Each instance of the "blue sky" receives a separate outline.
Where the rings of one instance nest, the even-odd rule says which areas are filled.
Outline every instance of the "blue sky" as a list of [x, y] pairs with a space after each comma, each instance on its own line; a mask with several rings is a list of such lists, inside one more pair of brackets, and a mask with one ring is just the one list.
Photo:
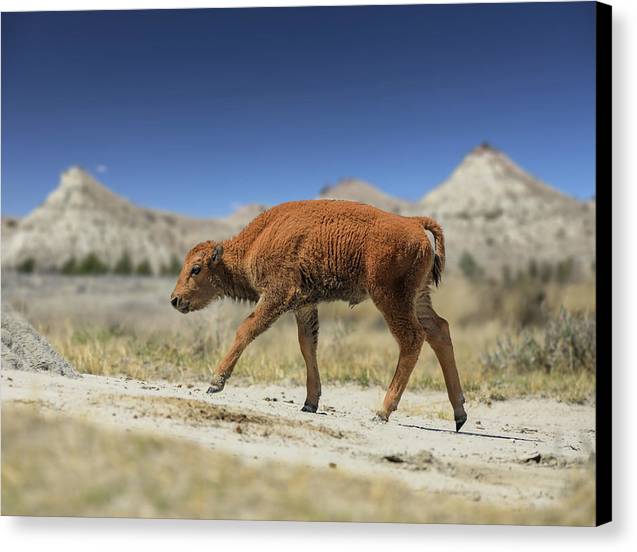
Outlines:
[[468, 151], [486, 139], [532, 173], [571, 195], [586, 199], [595, 194], [595, 57], [594, 2], [579, 3], [400, 6], [379, 7], [62, 12], [2, 14], [2, 213], [21, 216], [40, 204], [57, 183], [61, 171], [75, 163], [87, 168], [109, 187], [138, 204], [204, 217], [228, 214], [238, 204], [253, 202], [272, 204], [291, 199], [315, 197], [321, 187], [351, 175], [370, 181], [389, 193], [409, 199], [419, 198], [447, 177]]

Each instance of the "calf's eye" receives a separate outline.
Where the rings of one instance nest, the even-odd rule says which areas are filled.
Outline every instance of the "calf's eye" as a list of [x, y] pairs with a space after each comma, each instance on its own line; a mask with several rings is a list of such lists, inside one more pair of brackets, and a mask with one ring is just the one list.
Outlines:
[[193, 267], [191, 271], [191, 275], [196, 275], [200, 273], [201, 267], [197, 265]]

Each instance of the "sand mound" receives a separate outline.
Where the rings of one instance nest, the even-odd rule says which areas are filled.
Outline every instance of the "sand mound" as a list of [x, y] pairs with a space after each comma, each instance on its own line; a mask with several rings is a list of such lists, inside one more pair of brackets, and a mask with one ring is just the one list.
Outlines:
[[70, 377], [80, 377], [72, 366], [61, 357], [50, 345], [44, 337], [37, 333], [31, 325], [13, 312], [4, 309], [1, 321], [1, 355], [3, 368], [30, 371], [47, 371]]

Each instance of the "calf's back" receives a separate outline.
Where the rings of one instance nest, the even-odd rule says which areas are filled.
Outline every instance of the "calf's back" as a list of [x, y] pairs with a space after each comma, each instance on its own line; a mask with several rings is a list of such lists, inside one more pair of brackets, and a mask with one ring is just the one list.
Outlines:
[[433, 251], [421, 222], [417, 219], [385, 212], [371, 206], [350, 201], [330, 200], [315, 200], [285, 203], [266, 211], [249, 224], [236, 238], [238, 247], [243, 250], [244, 265], [257, 288], [296, 286], [308, 301], [341, 299], [356, 303], [365, 298], [370, 289], [376, 286], [402, 285], [406, 279], [413, 280], [423, 279], [433, 263]]

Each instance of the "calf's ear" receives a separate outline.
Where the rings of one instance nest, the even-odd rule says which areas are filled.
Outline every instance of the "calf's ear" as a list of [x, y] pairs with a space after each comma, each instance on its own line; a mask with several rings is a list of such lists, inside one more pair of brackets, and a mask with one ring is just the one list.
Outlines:
[[211, 266], [216, 264], [220, 261], [223, 254], [223, 247], [221, 244], [217, 244], [213, 249], [210, 257], [210, 261], [209, 262]]

